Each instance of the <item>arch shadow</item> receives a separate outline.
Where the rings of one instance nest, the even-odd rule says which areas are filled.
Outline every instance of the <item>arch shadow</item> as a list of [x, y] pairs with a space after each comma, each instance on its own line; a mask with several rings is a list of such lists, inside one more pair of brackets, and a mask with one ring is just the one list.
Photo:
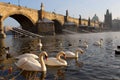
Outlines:
[[29, 18], [22, 14], [12, 14], [6, 17], [6, 18], [10, 17], [16, 20], [20, 25], [22, 29], [35, 33], [37, 33], [37, 28], [34, 24]]
[[58, 34], [62, 33], [62, 28], [63, 30], [62, 24], [57, 20], [51, 20], [54, 21], [55, 33]]

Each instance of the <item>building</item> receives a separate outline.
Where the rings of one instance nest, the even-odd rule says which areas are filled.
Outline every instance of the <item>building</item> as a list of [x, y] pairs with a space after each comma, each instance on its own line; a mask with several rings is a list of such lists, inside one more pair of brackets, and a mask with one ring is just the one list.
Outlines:
[[95, 23], [94, 24], [93, 26], [95, 27], [99, 27], [98, 23], [99, 25], [99, 19], [97, 15], [95, 14], [92, 19], [91, 21]]
[[38, 21], [38, 31], [39, 33], [38, 34], [46, 35], [50, 34], [48, 35], [55, 35], [55, 33], [54, 22], [45, 18], [43, 18], [43, 19]]
[[112, 22], [112, 30], [117, 31], [119, 31], [120, 29], [120, 19], [113, 19]]
[[112, 14], [108, 12], [110, 11], [107, 9], [106, 14], [104, 16], [104, 29], [109, 30], [113, 29], [112, 28]]
[[92, 19], [92, 21], [99, 22], [99, 19], [97, 15], [95, 14]]

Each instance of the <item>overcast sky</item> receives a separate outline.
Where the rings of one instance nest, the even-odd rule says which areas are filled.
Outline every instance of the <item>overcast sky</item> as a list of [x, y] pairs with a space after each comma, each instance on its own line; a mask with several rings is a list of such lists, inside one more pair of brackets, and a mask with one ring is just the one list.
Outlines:
[[0, 0], [0, 2], [11, 2], [9, 3], [17, 5], [20, 4], [22, 6], [26, 6], [26, 7], [35, 9], [39, 10], [40, 9], [41, 1], [44, 5], [45, 7], [45, 10], [50, 12], [55, 11], [57, 13], [65, 15], [65, 11], [67, 10], [69, 11], [69, 15], [73, 17], [78, 18], [80, 14], [82, 18], [88, 19], [88, 17], [92, 18], [94, 15], [95, 14], [99, 17], [100, 21], [104, 21], [104, 14], [105, 14], [107, 9], [109, 9], [109, 12], [112, 13], [113, 20], [115, 18], [119, 18], [120, 16], [120, 0]]

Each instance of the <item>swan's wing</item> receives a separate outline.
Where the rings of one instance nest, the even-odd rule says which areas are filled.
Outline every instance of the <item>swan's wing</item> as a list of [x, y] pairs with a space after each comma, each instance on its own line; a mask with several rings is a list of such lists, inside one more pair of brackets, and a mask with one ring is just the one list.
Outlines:
[[45, 64], [48, 65], [55, 65], [57, 60], [56, 58], [52, 57], [49, 58], [48, 57], [46, 61], [45, 59]]
[[50, 57], [52, 58], [47, 58], [49, 59], [45, 60], [45, 64], [49, 66], [60, 66], [64, 64], [62, 63], [58, 60], [56, 59], [58, 58]]
[[17, 64], [15, 65], [19, 67], [20, 66], [24, 65], [24, 63], [28, 60], [24, 58], [21, 59], [17, 61], [18, 62], [14, 64]]
[[83, 48], [87, 48], [88, 46], [88, 44], [84, 43], [79, 46], [79, 47]]
[[36, 55], [31, 53], [25, 53], [27, 54], [23, 54], [17, 57], [14, 58], [19, 59], [25, 57], [32, 57], [36, 59], [40, 58]]
[[24, 70], [31, 71], [41, 71], [41, 66], [38, 64], [36, 64], [30, 61], [28, 61], [23, 64], [24, 65], [18, 66], [18, 67]]
[[[18, 65], [16, 66], [24, 70], [31, 71], [41, 71], [41, 65], [38, 61], [34, 59], [29, 59], [31, 58], [27, 59], [29, 58], [20, 58], [22, 59], [18, 60], [18, 62], [14, 64]], [[34, 61], [31, 61], [32, 60]]]
[[92, 44], [94, 45], [98, 45], [98, 41], [97, 41]]
[[41, 65], [36, 59], [35, 61], [31, 62], [33, 61], [28, 61], [28, 62], [27, 66], [31, 68], [29, 70], [27, 67], [27, 70], [32, 71], [41, 71]]
[[26, 57], [28, 61], [29, 61], [35, 64], [40, 66], [41, 68], [41, 65], [39, 61], [31, 57]]
[[74, 57], [75, 55], [76, 54], [70, 51], [65, 51], [65, 56], [68, 57]]

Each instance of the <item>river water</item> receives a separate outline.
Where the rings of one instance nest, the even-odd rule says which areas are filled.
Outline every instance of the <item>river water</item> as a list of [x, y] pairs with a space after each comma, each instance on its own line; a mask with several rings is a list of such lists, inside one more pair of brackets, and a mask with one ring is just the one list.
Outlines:
[[[84, 49], [85, 48], [81, 48], [84, 50], [84, 54], [80, 54], [78, 60], [72, 59], [66, 59], [67, 63], [68, 61], [68, 66], [66, 67], [48, 67], [47, 65], [47, 70], [46, 75], [43, 80], [45, 79], [46, 80], [120, 80], [120, 57], [119, 55], [115, 55], [114, 49], [118, 46], [116, 45], [120, 45], [120, 32], [105, 32], [101, 33], [79, 33], [67, 34], [52, 36], [46, 36], [41, 38], [43, 46], [42, 50], [46, 51], [48, 53], [49, 57], [52, 56], [56, 56], [57, 52], [61, 51], [62, 50], [64, 51], [69, 50], [75, 52], [76, 49], [81, 45], [83, 41], [87, 41], [88, 45], [88, 48]], [[12, 56], [16, 56], [26, 52], [33, 51], [34, 51], [38, 42], [38, 39], [32, 38], [14, 38], [10, 36], [6, 36], [8, 37], [5, 40], [5, 45], [10, 47], [10, 52]], [[101, 47], [92, 45], [95, 42], [102, 38], [103, 39], [103, 43]], [[70, 44], [73, 46], [68, 46], [68, 44]]]

